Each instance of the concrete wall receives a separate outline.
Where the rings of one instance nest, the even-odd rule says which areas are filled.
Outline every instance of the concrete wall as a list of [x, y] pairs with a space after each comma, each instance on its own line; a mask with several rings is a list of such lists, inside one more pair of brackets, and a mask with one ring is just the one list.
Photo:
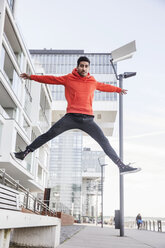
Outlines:
[[74, 217], [70, 215], [60, 212], [57, 212], [57, 217], [61, 219], [61, 224], [62, 226], [73, 225], [74, 223]]
[[32, 214], [27, 214], [20, 212], [15, 211], [15, 212], [8, 210], [0, 210], [0, 248], [8, 248], [10, 240], [12, 244], [23, 246], [41, 247], [48, 248], [53, 248], [57, 247], [60, 243], [60, 239], [61, 221], [59, 218]]

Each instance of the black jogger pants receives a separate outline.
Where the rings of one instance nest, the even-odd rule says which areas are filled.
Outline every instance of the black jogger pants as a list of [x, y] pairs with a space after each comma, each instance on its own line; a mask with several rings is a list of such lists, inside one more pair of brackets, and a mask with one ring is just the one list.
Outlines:
[[45, 133], [36, 138], [27, 148], [29, 148], [32, 152], [47, 142], [64, 132], [71, 129], [79, 129], [85, 132], [91, 136], [95, 141], [97, 141], [104, 151], [108, 156], [116, 165], [119, 160], [118, 156], [110, 144], [108, 140], [101, 129], [94, 121], [94, 116], [90, 115], [82, 114], [71, 113], [67, 113], [58, 121]]

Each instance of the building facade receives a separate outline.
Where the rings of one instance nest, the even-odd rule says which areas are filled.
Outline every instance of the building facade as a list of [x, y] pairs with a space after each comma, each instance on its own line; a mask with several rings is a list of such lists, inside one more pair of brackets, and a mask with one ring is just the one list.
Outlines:
[[28, 155], [24, 161], [16, 160], [12, 153], [21, 149], [23, 150], [29, 144], [39, 135], [47, 130], [51, 125], [51, 109], [52, 101], [50, 89], [45, 85], [36, 84], [29, 80], [23, 80], [18, 76], [23, 72], [30, 74], [43, 73], [43, 69], [39, 68], [35, 70], [31, 60], [31, 57], [17, 26], [14, 16], [15, 1], [0, 0], [0, 5], [0, 68], [0, 169], [4, 169], [7, 173], [21, 184], [32, 192], [43, 192], [47, 185], [49, 158], [49, 144], [47, 144], [36, 151]]
[[[101, 211], [101, 166], [100, 166], [98, 158], [101, 158], [102, 163], [105, 164], [105, 155], [103, 151], [93, 151], [89, 148], [83, 148], [82, 155], [82, 215], [83, 221], [93, 221], [97, 222], [98, 216]], [[104, 175], [103, 173], [103, 177], [104, 179]]]
[[48, 185], [50, 189], [51, 187], [50, 204], [51, 208], [55, 209], [56, 211], [60, 211], [60, 205], [59, 207], [60, 201], [65, 206], [67, 206], [70, 210], [70, 214], [74, 215], [78, 219], [80, 219], [81, 207], [81, 198], [82, 176], [82, 136], [81, 132], [75, 132], [71, 131], [62, 134], [54, 139], [52, 140], [51, 147], [51, 152], [49, 174], [49, 183]]
[[[55, 188], [53, 190], [54, 194], [52, 203], [55, 207], [55, 203], [61, 200], [63, 202], [67, 198], [67, 206], [69, 206], [71, 211], [75, 217], [84, 216], [88, 213], [90, 215], [97, 211], [94, 207], [94, 203], [98, 190], [93, 190], [90, 195], [86, 190], [88, 184], [94, 185], [96, 180], [99, 176], [100, 172], [96, 173], [97, 177], [95, 178], [94, 174], [90, 173], [89, 177], [81, 175], [81, 180], [78, 179], [81, 172], [79, 169], [80, 157], [83, 159], [83, 141], [80, 148], [78, 142], [74, 148], [70, 145], [79, 135], [79, 139], [83, 140], [83, 135], [87, 135], [79, 131], [73, 132], [73, 130], [64, 133], [54, 140], [52, 144], [50, 166], [50, 186]], [[46, 74], [58, 76], [64, 75], [72, 72], [72, 71], [77, 65], [77, 59], [81, 56], [86, 56], [91, 60], [90, 69], [90, 73], [95, 77], [97, 81], [115, 85], [117, 84], [112, 68], [109, 61], [110, 59], [110, 54], [106, 53], [85, 53], [84, 50], [62, 50], [45, 49], [41, 50], [29, 50], [36, 64], [43, 66]], [[111, 136], [113, 132], [114, 124], [117, 112], [117, 94], [105, 92], [95, 91], [93, 107], [95, 116], [95, 120], [103, 130], [107, 136]], [[52, 122], [55, 122], [65, 114], [66, 106], [64, 87], [61, 85], [50, 85], [53, 101]], [[73, 182], [77, 180], [77, 184], [73, 191], [73, 186], [68, 186], [68, 195], [61, 199], [63, 193], [61, 190], [67, 181], [64, 174], [59, 171], [68, 171], [67, 177], [71, 179]], [[80, 204], [79, 207], [75, 205], [75, 195], [78, 196], [77, 191], [80, 183], [80, 190], [79, 195], [81, 195], [81, 201], [77, 199]], [[87, 208], [87, 194], [90, 200]], [[71, 167], [76, 169], [76, 173], [72, 171]], [[85, 190], [86, 198], [83, 194], [83, 190]], [[90, 165], [90, 157], [89, 159], [89, 167]], [[81, 171], [82, 169], [82, 162], [81, 164]], [[74, 174], [75, 178], [72, 178]], [[72, 156], [72, 159], [69, 157]]]

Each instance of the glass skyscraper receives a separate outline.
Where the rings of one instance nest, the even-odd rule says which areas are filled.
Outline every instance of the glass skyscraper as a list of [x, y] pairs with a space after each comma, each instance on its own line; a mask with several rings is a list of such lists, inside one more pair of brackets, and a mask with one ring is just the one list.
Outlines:
[[50, 207], [54, 208], [59, 212], [58, 205], [61, 202], [70, 209], [70, 213], [75, 215], [74, 216], [79, 219], [80, 212], [81, 206], [81, 195], [82, 173], [82, 168], [81, 164], [82, 160], [82, 134], [79, 132], [75, 132], [72, 131], [64, 133], [52, 140], [51, 147], [50, 167], [49, 170], [50, 175], [49, 179], [49, 183], [48, 187], [51, 188]]
[[89, 148], [83, 148], [82, 155], [82, 216], [84, 221], [92, 220], [97, 219], [98, 215], [101, 211], [101, 186], [100, 188], [101, 180], [101, 167], [99, 163], [98, 158], [100, 158], [103, 165], [104, 163], [105, 165], [105, 155], [103, 151], [93, 151]]

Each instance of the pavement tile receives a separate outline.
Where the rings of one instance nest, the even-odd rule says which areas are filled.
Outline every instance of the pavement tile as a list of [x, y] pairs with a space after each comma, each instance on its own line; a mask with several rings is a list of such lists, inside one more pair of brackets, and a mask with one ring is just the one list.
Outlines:
[[[127, 232], [125, 237], [120, 237], [119, 234], [119, 230], [116, 230], [112, 228], [106, 227], [102, 228], [100, 227], [90, 226], [86, 226], [86, 227], [73, 236], [68, 240], [59, 246], [59, 248], [75, 248], [73, 247], [80, 248], [129, 248], [127, 247], [134, 248], [152, 248], [150, 247], [157, 248], [165, 248], [165, 245], [161, 247], [157, 246], [152, 246], [145, 241], [144, 243], [143, 240], [144, 239], [140, 239], [139, 232], [138, 230], [133, 230], [136, 232], [130, 233], [129, 234], [129, 229]], [[136, 233], [138, 234], [138, 238], [136, 237]], [[165, 237], [165, 235], [161, 237]], [[149, 235], [152, 236], [152, 234]]]

